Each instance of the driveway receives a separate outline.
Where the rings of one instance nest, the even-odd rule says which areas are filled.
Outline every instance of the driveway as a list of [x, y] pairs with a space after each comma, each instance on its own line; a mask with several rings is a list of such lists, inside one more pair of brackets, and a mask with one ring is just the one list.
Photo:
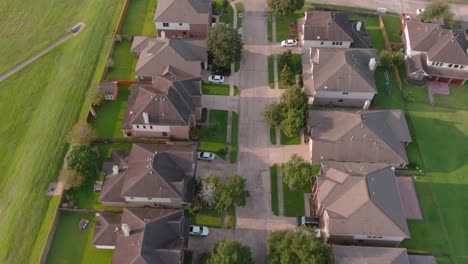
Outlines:
[[202, 177], [211, 174], [217, 175], [221, 177], [226, 177], [233, 174], [237, 173], [237, 164], [232, 164], [228, 161], [226, 161], [216, 156], [214, 160], [212, 161], [203, 161], [199, 160], [197, 163], [197, 177]]

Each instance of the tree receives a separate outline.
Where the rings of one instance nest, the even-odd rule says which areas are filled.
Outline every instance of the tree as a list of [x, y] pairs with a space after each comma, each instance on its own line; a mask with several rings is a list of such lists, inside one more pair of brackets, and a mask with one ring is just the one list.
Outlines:
[[212, 60], [212, 61], [215, 66], [225, 68], [230, 67], [231, 63], [240, 62], [242, 55], [243, 45], [241, 37], [236, 29], [219, 24], [214, 27], [210, 29], [207, 41], [208, 51]]
[[292, 70], [288, 65], [284, 65], [284, 66], [281, 71], [281, 80], [282, 84], [287, 86], [288, 85], [293, 84], [295, 80], [295, 74]]
[[95, 136], [95, 134], [94, 130], [87, 122], [83, 121], [79, 121], [74, 125], [67, 135], [66, 139], [68, 143], [73, 144], [90, 144]]
[[428, 5], [423, 13], [419, 15], [420, 18], [424, 20], [429, 20], [433, 18], [443, 18], [447, 23], [452, 24], [453, 24], [454, 20], [454, 14], [451, 10], [449, 5], [447, 1], [439, 0], [434, 0]]
[[253, 264], [254, 262], [253, 257], [252, 259], [251, 251], [249, 247], [242, 244], [235, 240], [227, 240], [229, 241], [222, 240], [215, 244], [212, 249], [204, 263], [209, 264], [216, 264], [220, 263], [227, 264]]
[[104, 99], [105, 99], [105, 92], [100, 90], [97, 88], [90, 88], [86, 93], [86, 102], [90, 104], [92, 106], [99, 106]]
[[269, 253], [268, 258], [268, 263], [274, 264], [299, 263], [326, 264], [331, 264], [331, 247], [318, 238], [316, 238], [314, 232], [307, 228], [299, 228], [301, 229], [288, 231], [274, 231], [269, 234], [267, 241], [267, 245]]
[[280, 125], [282, 120], [282, 112], [280, 104], [273, 102], [265, 107], [263, 114], [264, 120], [271, 126], [269, 127], [279, 128]]
[[393, 55], [392, 62], [396, 65], [398, 66], [404, 63], [404, 54], [400, 51], [396, 51], [398, 52], [394, 52]]
[[283, 54], [279, 56], [278, 57], [278, 68], [281, 69], [286, 65], [293, 69], [294, 67], [293, 55], [291, 50], [286, 50], [288, 51], [283, 52]]
[[291, 108], [285, 110], [284, 117], [280, 125], [280, 130], [287, 136], [291, 138], [292, 137], [297, 136], [297, 135], [304, 126], [305, 122], [305, 111], [301, 109]]
[[67, 190], [80, 187], [83, 181], [83, 177], [81, 174], [74, 170], [64, 169], [62, 169], [59, 175], [59, 181], [63, 182], [63, 187], [66, 191]]
[[385, 67], [390, 67], [392, 62], [392, 58], [389, 51], [387, 50], [382, 50], [380, 53], [380, 64]]
[[308, 100], [307, 96], [303, 93], [301, 88], [291, 87], [285, 91], [282, 95], [280, 99], [281, 105], [283, 109], [295, 109], [306, 110], [308, 106]]
[[220, 185], [219, 177], [215, 175], [210, 174], [209, 176], [206, 176], [201, 179], [199, 196], [203, 203], [207, 205], [209, 208], [213, 208], [216, 204], [218, 200]]
[[301, 188], [305, 186], [310, 183], [310, 179], [313, 175], [314, 171], [312, 165], [308, 163], [302, 158], [296, 154], [294, 154], [289, 161], [285, 163], [282, 167], [281, 174], [282, 172], [283, 182], [291, 188], [295, 188], [297, 187]]
[[228, 176], [226, 183], [220, 188], [218, 200], [216, 204], [216, 209], [221, 212], [225, 212], [237, 206], [242, 207], [246, 206], [246, 199], [250, 196], [249, 192], [245, 189], [245, 185], [246, 179], [243, 178], [235, 174]]
[[89, 145], [73, 145], [65, 157], [65, 165], [66, 169], [75, 171], [81, 175], [86, 176], [90, 174], [95, 173], [96, 166], [97, 154], [93, 151]]
[[268, 6], [270, 10], [271, 11], [278, 15], [288, 15], [293, 13], [294, 11], [302, 9], [304, 5], [304, 0], [268, 0]]

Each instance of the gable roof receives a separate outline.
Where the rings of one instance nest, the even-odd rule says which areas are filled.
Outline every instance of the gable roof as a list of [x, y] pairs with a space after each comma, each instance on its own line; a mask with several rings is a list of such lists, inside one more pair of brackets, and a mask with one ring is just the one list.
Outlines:
[[196, 162], [194, 156], [196, 144], [192, 143], [179, 143], [170, 145], [152, 144], [134, 144], [128, 156], [128, 160], [126, 169], [121, 170], [118, 174], [106, 176], [100, 196], [100, 202], [125, 202], [124, 197], [141, 197], [164, 198], [171, 198], [180, 199], [184, 202], [190, 203], [193, 197], [193, 193], [195, 172], [192, 164]]
[[100, 81], [98, 88], [100, 90], [106, 93], [107, 94], [113, 94], [115, 89], [117, 88], [117, 82], [115, 81]]
[[387, 164], [346, 163], [338, 162], [322, 163], [321, 172], [317, 177], [318, 194], [317, 197], [318, 203], [324, 205], [329, 217], [329, 223], [328, 228], [331, 235], [358, 235], [373, 236], [396, 237], [409, 237], [409, 232], [394, 172], [391, 166]]
[[374, 67], [379, 63], [379, 59], [378, 50], [374, 49], [344, 49], [322, 48], [310, 48], [307, 56], [302, 56], [303, 60], [303, 70], [312, 74], [311, 78], [304, 78], [304, 90], [307, 95], [313, 96], [315, 91], [328, 91], [377, 93], [374, 76], [374, 72], [369, 65], [371, 59], [374, 58], [376, 63]]
[[374, 247], [352, 246], [347, 246], [333, 245], [332, 249], [334, 260], [334, 264], [361, 264], [365, 263], [372, 264], [412, 264], [409, 259], [406, 248], [396, 248]]
[[147, 125], [189, 126], [192, 118], [195, 113], [196, 109], [201, 106], [201, 78], [194, 78], [186, 80], [172, 81], [162, 77], [155, 77], [152, 84], [141, 84], [137, 83], [132, 85], [130, 94], [122, 123], [122, 130], [131, 130], [133, 125], [144, 125], [145, 121], [143, 117], [143, 113], [147, 113], [149, 118]]
[[201, 24], [208, 24], [209, 22], [212, 0], [159, 0], [155, 11], [154, 18], [154, 22], [171, 22], [178, 23]]
[[172, 79], [186, 79], [192, 77], [200, 77], [202, 69], [201, 62], [207, 62], [207, 54], [206, 45], [204, 40], [191, 39], [187, 39], [148, 37], [136, 36], [132, 44], [131, 52], [140, 54], [136, 66], [135, 71], [138, 76], [151, 77], [171, 73], [175, 75]]
[[304, 23], [303, 36], [304, 40], [314, 40], [337, 41], [353, 41], [352, 25], [348, 20], [347, 16], [343, 13], [339, 12], [317, 11], [311, 12], [305, 12], [305, 17]]
[[123, 263], [127, 264], [138, 263], [179, 263], [183, 248], [187, 247], [188, 239], [188, 229], [190, 224], [189, 220], [185, 218], [182, 210], [139, 208], [125, 208], [122, 214], [121, 223], [129, 225], [130, 231], [130, 235], [126, 237], [122, 231], [117, 232], [116, 245], [112, 260], [112, 263], [117, 264]]
[[427, 53], [427, 57], [429, 61], [441, 62], [457, 64], [468, 65], [468, 56], [467, 51], [468, 45], [465, 37], [465, 33], [462, 31], [447, 29], [437, 23], [428, 23], [420, 21], [407, 21], [407, 27], [411, 49], [413, 50]]
[[307, 114], [307, 127], [309, 135], [312, 140], [312, 162], [316, 164], [325, 161], [357, 162], [372, 163], [407, 164], [408, 160], [404, 144], [406, 142], [411, 142], [411, 138], [407, 124], [404, 112], [398, 109], [378, 110], [356, 110], [334, 109], [310, 109]]
[[92, 244], [96, 246], [114, 246], [116, 238], [116, 228], [119, 228], [122, 215], [120, 213], [110, 212], [104, 212], [106, 211], [98, 213], [100, 214], [95, 225], [93, 239]]

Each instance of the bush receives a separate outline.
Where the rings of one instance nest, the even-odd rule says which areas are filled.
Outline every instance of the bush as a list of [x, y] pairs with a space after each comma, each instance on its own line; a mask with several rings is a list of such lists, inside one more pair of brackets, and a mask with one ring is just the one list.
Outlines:
[[387, 50], [382, 50], [380, 53], [380, 65], [384, 67], [390, 67], [392, 62], [392, 58], [389, 51]]
[[288, 162], [284, 164], [281, 171], [282, 171], [283, 182], [291, 188], [302, 188], [309, 184], [310, 184], [310, 180], [313, 175], [313, 166], [305, 161], [305, 160], [296, 154], [294, 154]]
[[397, 51], [393, 53], [393, 57], [392, 61], [395, 65], [399, 66], [403, 64], [404, 62], [404, 55], [401, 51]]
[[289, 24], [290, 30], [290, 31], [288, 35], [288, 39], [296, 39], [296, 40], [298, 39], [298, 35], [297, 24], [296, 22], [292, 22]]
[[80, 187], [83, 181], [83, 177], [81, 174], [74, 170], [64, 169], [62, 169], [59, 175], [59, 181], [63, 183], [63, 187], [66, 191], [67, 190]]
[[278, 15], [288, 15], [293, 13], [294, 11], [302, 9], [304, 5], [304, 0], [268, 0], [268, 3], [269, 11], [274, 13]]
[[72, 128], [67, 135], [66, 139], [68, 143], [73, 144], [87, 144], [91, 143], [95, 136], [95, 132], [93, 128], [87, 122], [83, 121], [78, 121]]

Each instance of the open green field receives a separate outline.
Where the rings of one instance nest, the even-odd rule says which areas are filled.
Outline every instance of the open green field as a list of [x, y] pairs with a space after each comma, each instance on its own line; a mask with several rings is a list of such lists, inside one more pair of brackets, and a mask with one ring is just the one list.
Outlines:
[[283, 40], [287, 39], [290, 32], [290, 28], [289, 24], [293, 22], [296, 23], [298, 19], [304, 16], [304, 10], [299, 10], [289, 15], [281, 16], [277, 15], [276, 18], [276, 42], [280, 42]]
[[155, 25], [153, 21], [154, 17], [154, 12], [157, 5], [157, 0], [140, 0], [134, 1], [134, 0], [129, 2], [129, 5], [120, 31], [120, 35], [143, 36], [156, 36], [156, 30]]
[[115, 45], [111, 59], [112, 59], [111, 64], [106, 74], [106, 79], [111, 80], [125, 80], [132, 81], [136, 79], [135, 70], [137, 60], [130, 51], [133, 42], [126, 40], [118, 41], [115, 44]]
[[[109, 250], [97, 249], [91, 244], [92, 242], [96, 220], [95, 214], [71, 213], [67, 213], [60, 213], [60, 217], [54, 237], [46, 262], [48, 264], [62, 263], [73, 264], [89, 263], [104, 264], [110, 264], [114, 250]], [[79, 230], [78, 225], [81, 218], [86, 218], [90, 220], [89, 226], [84, 230]]]
[[2, 37], [1, 44], [2, 53], [1, 61], [11, 65], [12, 60], [7, 55], [11, 53], [16, 59], [33, 50], [43, 41], [45, 45], [51, 42], [72, 24], [82, 21], [87, 25], [83, 31], [69, 39], [25, 68], [0, 83], [0, 111], [1, 115], [0, 130], [0, 167], [2, 171], [0, 182], [0, 263], [38, 263], [48, 232], [43, 232], [50, 224], [53, 217], [45, 217], [52, 200], [44, 195], [48, 183], [56, 179], [67, 147], [64, 138], [70, 127], [77, 121], [82, 107], [85, 91], [98, 83], [103, 71], [112, 42], [113, 34], [122, 10], [123, 2], [113, 0], [91, 1], [80, 0], [74, 1], [21, 1], [3, 0], [0, 4], [0, 35], [9, 37]]
[[119, 91], [118, 95], [117, 100], [111, 101], [103, 101], [101, 105], [95, 108], [97, 117], [92, 123], [92, 125], [95, 129], [97, 137], [123, 137], [123, 133], [121, 130], [121, 125], [127, 104], [128, 98], [130, 94], [130, 88], [126, 86], [119, 86]]
[[227, 126], [228, 112], [224, 110], [210, 110], [210, 116], [209, 125], [201, 127], [201, 138], [198, 145], [198, 150], [212, 152], [223, 159], [227, 158], [226, 157], [227, 137]]

